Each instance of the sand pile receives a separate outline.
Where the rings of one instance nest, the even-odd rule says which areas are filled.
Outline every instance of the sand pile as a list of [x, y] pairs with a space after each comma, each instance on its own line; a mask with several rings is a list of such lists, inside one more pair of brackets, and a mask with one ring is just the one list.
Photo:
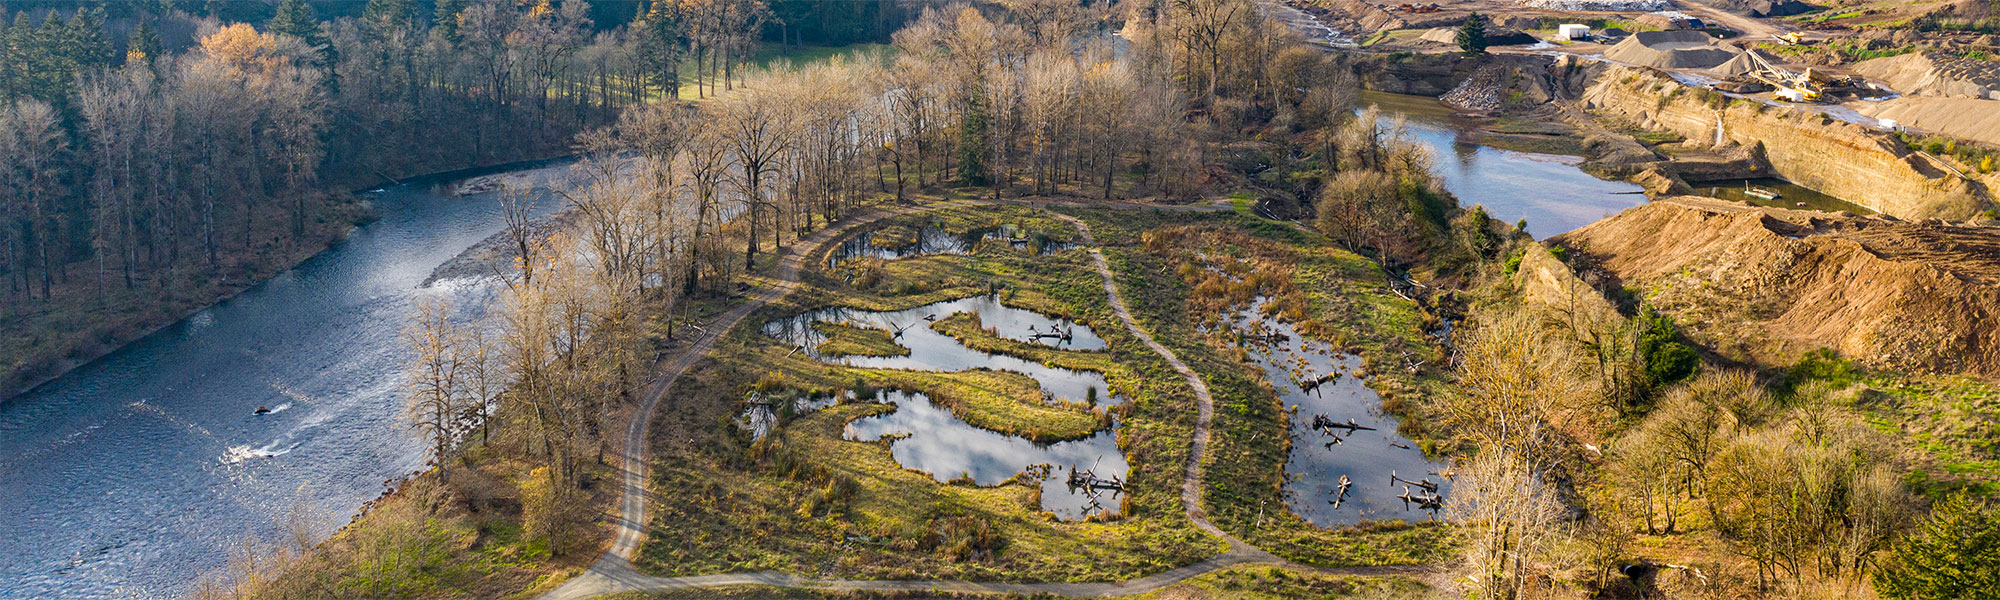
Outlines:
[[1637, 11], [1648, 12], [1672, 9], [1673, 5], [1669, 0], [1525, 0], [1523, 6], [1533, 9], [1563, 11], [1631, 12]]
[[[1754, 50], [1737, 53], [1735, 57], [1709, 70], [1713, 73], [1725, 77], [1743, 76], [1761, 70], [1760, 66], [1751, 55]], [[1768, 55], [1761, 56], [1768, 60], [1772, 57]]]
[[1859, 62], [1852, 66], [1854, 71], [1872, 80], [1884, 82], [1897, 91], [1907, 95], [1980, 98], [2000, 101], [2000, 63], [1989, 62], [1933, 53], [1911, 53]]
[[1721, 65], [1736, 57], [1736, 53], [1715, 45], [1706, 33], [1690, 30], [1638, 32], [1605, 51], [1605, 58], [1619, 62], [1648, 67], [1674, 69], [1706, 69]]
[[1892, 119], [1900, 123], [1920, 130], [1937, 132], [2000, 146], [2000, 101], [1958, 97], [1905, 96], [1881, 102], [1855, 102], [1848, 105], [1863, 115], [1879, 119]]
[[2000, 375], [2000, 229], [1955, 226], [1826, 213], [1757, 208], [1705, 198], [1678, 197], [1652, 202], [1555, 238], [1634, 288], [1656, 290], [1648, 299], [1673, 316], [1694, 339], [1724, 355], [1772, 366], [1791, 363], [1804, 353], [1824, 346], [1870, 366], [1909, 371]]
[[1790, 16], [1804, 13], [1816, 9], [1812, 5], [1796, 0], [1718, 0], [1710, 3], [1717, 8], [1739, 14], [1760, 18]]

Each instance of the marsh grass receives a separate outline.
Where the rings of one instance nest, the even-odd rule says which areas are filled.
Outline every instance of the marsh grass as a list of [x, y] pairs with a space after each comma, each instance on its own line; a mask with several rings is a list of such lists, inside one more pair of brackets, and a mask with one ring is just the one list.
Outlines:
[[[643, 570], [669, 576], [776, 569], [809, 576], [860, 578], [936, 578], [1005, 581], [1106, 581], [1144, 576], [1207, 558], [1226, 549], [1191, 526], [1180, 504], [1179, 486], [1194, 414], [1194, 401], [1183, 380], [1128, 333], [1110, 311], [1100, 280], [1081, 249], [1040, 255], [1002, 243], [984, 243], [971, 255], [920, 256], [888, 261], [851, 261], [835, 269], [825, 269], [825, 255], [810, 258], [800, 291], [767, 308], [730, 333], [682, 382], [654, 424], [654, 529], [637, 562]], [[1045, 403], [1031, 381], [1020, 375], [988, 371], [938, 373], [856, 368], [810, 360], [759, 331], [762, 323], [824, 306], [891, 311], [993, 292], [1005, 303], [1089, 326], [1107, 341], [1101, 353], [1013, 346], [966, 331], [966, 339], [1055, 364], [1101, 369], [1113, 388], [1130, 399], [1118, 443], [1131, 467], [1127, 500], [1118, 519], [1063, 523], [1039, 509], [1039, 486], [1028, 476], [988, 487], [940, 484], [929, 474], [904, 470], [890, 455], [888, 442], [844, 441], [846, 422], [895, 409], [889, 405], [847, 402], [794, 418], [757, 443], [730, 422], [742, 408], [743, 390], [760, 378], [772, 377], [800, 390], [918, 390], [976, 426], [1042, 441], [1083, 437], [1106, 426], [1110, 415], [1079, 406]], [[956, 233], [1006, 223], [1062, 241], [1081, 237], [1066, 224], [1032, 208], [1001, 206], [936, 210], [891, 220], [896, 225], [932, 224]], [[850, 283], [859, 268], [877, 271], [875, 286]], [[852, 487], [835, 498], [824, 492], [835, 485]]]
[[1421, 441], [1423, 416], [1410, 413], [1423, 403], [1410, 402], [1443, 386], [1431, 371], [1405, 369], [1406, 354], [1433, 360], [1438, 352], [1423, 337], [1423, 320], [1413, 304], [1390, 293], [1386, 275], [1372, 262], [1334, 247], [1318, 236], [1283, 224], [1237, 213], [1132, 215], [1106, 211], [1078, 211], [1092, 227], [1137, 318], [1161, 343], [1172, 349], [1204, 378], [1216, 401], [1204, 498], [1209, 517], [1225, 530], [1284, 558], [1318, 566], [1417, 564], [1439, 560], [1452, 545], [1449, 529], [1432, 523], [1376, 522], [1335, 529], [1319, 529], [1288, 511], [1283, 499], [1284, 467], [1290, 450], [1288, 418], [1269, 383], [1223, 335], [1208, 335], [1198, 326], [1226, 310], [1242, 309], [1257, 296], [1277, 297], [1273, 316], [1293, 323], [1306, 335], [1333, 342], [1364, 359], [1372, 387], [1384, 396], [1385, 410], [1403, 416], [1403, 433]]

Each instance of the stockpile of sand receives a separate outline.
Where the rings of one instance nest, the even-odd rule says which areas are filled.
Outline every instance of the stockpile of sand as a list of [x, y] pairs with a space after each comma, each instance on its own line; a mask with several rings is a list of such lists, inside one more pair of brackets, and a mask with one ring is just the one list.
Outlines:
[[1991, 100], [2000, 100], [2000, 63], [1989, 62], [1933, 53], [1912, 53], [1863, 61], [1852, 66], [1854, 71], [1872, 80], [1883, 82], [1900, 93], [1911, 95], [1981, 98]]
[[1717, 0], [1709, 3], [1717, 8], [1739, 14], [1760, 18], [1790, 16], [1804, 13], [1816, 9], [1812, 5], [1796, 0]]
[[1654, 290], [1648, 299], [1677, 320], [1693, 339], [1730, 357], [1774, 366], [1787, 364], [1813, 349], [1830, 348], [1867, 365], [1901, 370], [2000, 375], [2000, 229], [1954, 226], [1825, 213], [1757, 208], [1705, 198], [1678, 197], [1652, 202], [1555, 238], [1634, 288]]
[[1952, 98], [1917, 96], [1905, 96], [1881, 102], [1857, 102], [1848, 104], [1859, 113], [1876, 119], [1892, 119], [1901, 124], [1921, 130], [1941, 133], [2000, 146], [2000, 101], [1958, 97]]
[[1711, 37], [1701, 31], [1687, 30], [1638, 32], [1605, 51], [1605, 57], [1614, 61], [1647, 67], [1677, 69], [1706, 69], [1721, 65], [1736, 57], [1736, 53], [1713, 44]]
[[[1739, 53], [1733, 58], [1709, 70], [1713, 73], [1726, 77], [1733, 77], [1746, 75], [1760, 70], [1760, 66], [1751, 55], [1756, 50], [1748, 50]], [[1766, 59], [1770, 59], [1769, 55], [1761, 55]]]
[[1523, 6], [1533, 9], [1561, 11], [1635, 12], [1648, 12], [1672, 9], [1673, 5], [1669, 0], [1524, 0]]

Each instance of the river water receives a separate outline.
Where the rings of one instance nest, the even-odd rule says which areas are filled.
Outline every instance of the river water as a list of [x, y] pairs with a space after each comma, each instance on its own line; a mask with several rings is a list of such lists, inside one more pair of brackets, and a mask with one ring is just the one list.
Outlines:
[[1463, 206], [1481, 205], [1495, 218], [1511, 223], [1526, 219], [1529, 232], [1538, 240], [1564, 233], [1648, 201], [1638, 184], [1598, 179], [1580, 169], [1581, 157], [1513, 151], [1462, 142], [1461, 135], [1477, 130], [1484, 123], [1479, 119], [1465, 117], [1432, 98], [1366, 91], [1361, 101], [1381, 107], [1384, 127], [1397, 115], [1405, 117], [1407, 137], [1432, 151], [1435, 172]]
[[[229, 551], [245, 542], [276, 542], [295, 511], [311, 515], [316, 535], [326, 536], [384, 490], [384, 482], [423, 468], [422, 444], [399, 418], [406, 348], [400, 337], [417, 298], [447, 296], [461, 319], [478, 315], [495, 295], [495, 284], [479, 280], [447, 280], [421, 288], [431, 270], [504, 226], [494, 193], [448, 198], [432, 185], [410, 184], [366, 193], [381, 219], [355, 230], [349, 239], [274, 278], [0, 406], [0, 562], [0, 598], [140, 598], [185, 596], [196, 577], [222, 567]], [[540, 166], [517, 172], [531, 181], [555, 177], [563, 166]], [[559, 203], [543, 197], [536, 208], [545, 215]]]

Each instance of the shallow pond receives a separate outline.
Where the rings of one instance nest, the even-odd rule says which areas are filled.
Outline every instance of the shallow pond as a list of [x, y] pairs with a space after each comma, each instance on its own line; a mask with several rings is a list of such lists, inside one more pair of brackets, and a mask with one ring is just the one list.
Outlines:
[[1385, 128], [1397, 115], [1404, 116], [1408, 137], [1432, 150], [1435, 172], [1463, 206], [1482, 205], [1492, 217], [1511, 223], [1525, 218], [1530, 233], [1537, 239], [1558, 235], [1648, 201], [1640, 186], [1622, 181], [1605, 181], [1580, 170], [1581, 157], [1512, 151], [1462, 142], [1461, 136], [1479, 130], [1484, 120], [1463, 116], [1432, 98], [1364, 91], [1362, 102], [1380, 107]]
[[827, 263], [829, 267], [836, 267], [849, 260], [864, 258], [891, 260], [915, 256], [938, 255], [962, 255], [972, 253], [982, 241], [998, 241], [1007, 243], [1014, 248], [1032, 250], [1042, 255], [1076, 247], [1071, 243], [1036, 235], [1010, 224], [976, 229], [963, 233], [952, 233], [933, 225], [919, 225], [916, 243], [894, 248], [885, 248], [874, 244], [878, 232], [872, 231], [862, 233], [844, 241], [829, 254]]
[[[1242, 336], [1242, 344], [1265, 375], [1287, 410], [1297, 407], [1289, 416], [1292, 447], [1287, 461], [1285, 499], [1290, 510], [1321, 528], [1344, 525], [1367, 519], [1421, 520], [1432, 516], [1413, 500], [1407, 503], [1399, 496], [1415, 499], [1430, 493], [1416, 482], [1436, 485], [1439, 497], [1449, 495], [1450, 483], [1437, 473], [1445, 472], [1446, 465], [1429, 461], [1412, 441], [1397, 434], [1398, 420], [1381, 412], [1381, 397], [1354, 374], [1363, 370], [1361, 359], [1337, 351], [1331, 344], [1304, 339], [1291, 325], [1263, 317], [1253, 308], [1231, 315], [1229, 326]], [[1344, 496], [1339, 492], [1342, 475], [1352, 482]], [[1333, 426], [1315, 426], [1321, 415]], [[1335, 373], [1323, 383], [1312, 383]]]
[[1112, 489], [1097, 490], [1069, 484], [1071, 469], [1083, 469], [1100, 478], [1123, 481], [1130, 470], [1116, 442], [1116, 429], [1107, 429], [1084, 439], [1046, 444], [974, 427], [957, 418], [949, 409], [934, 405], [924, 394], [885, 390], [882, 401], [898, 406], [894, 412], [857, 419], [846, 425], [845, 438], [854, 441], [875, 441], [889, 436], [892, 456], [899, 465], [928, 473], [939, 482], [968, 477], [979, 486], [997, 485], [1039, 464], [1049, 467], [1040, 483], [1042, 508], [1065, 520], [1079, 520], [1094, 514], [1117, 513], [1122, 493]]
[[[767, 323], [765, 333], [794, 346], [817, 360], [857, 367], [952, 372], [981, 368], [1019, 373], [1034, 378], [1047, 393], [1062, 400], [1081, 402], [1095, 395], [1103, 405], [1123, 404], [1125, 398], [1108, 393], [1109, 385], [1101, 373], [1052, 367], [1018, 358], [973, 350], [929, 326], [957, 313], [973, 313], [1000, 337], [1073, 350], [1102, 350], [1106, 343], [1087, 326], [1004, 305], [996, 296], [975, 296], [896, 311], [873, 311], [828, 307]], [[903, 467], [925, 471], [941, 482], [968, 476], [977, 485], [995, 485], [1025, 472], [1041, 478], [1042, 508], [1065, 520], [1079, 520], [1094, 514], [1117, 512], [1121, 495], [1117, 490], [1070, 485], [1072, 469], [1082, 469], [1095, 478], [1124, 480], [1129, 468], [1117, 446], [1115, 426], [1080, 440], [1044, 444], [972, 426], [919, 393], [885, 390], [877, 401], [896, 404], [895, 412], [856, 419], [847, 426], [845, 439], [871, 442], [889, 436], [892, 457]], [[893, 333], [896, 342], [912, 350], [909, 355], [897, 357], [825, 356], [815, 350], [826, 337], [810, 325], [816, 322], [839, 323]], [[759, 438], [785, 413], [804, 414], [832, 404], [831, 397], [752, 401], [739, 422]], [[1062, 337], [1037, 336], [1062, 331]]]
[[[1778, 178], [1751, 178], [1690, 183], [1696, 192], [1710, 197], [1771, 207], [1832, 212], [1843, 211], [1866, 216], [1875, 212], [1865, 207]], [[1751, 186], [1777, 191], [1781, 195], [1774, 199], [1758, 198], [1747, 193]]]
[[[929, 304], [905, 310], [881, 312], [835, 307], [817, 309], [766, 324], [764, 332], [801, 350], [817, 360], [857, 367], [955, 372], [981, 368], [1019, 373], [1037, 380], [1045, 391], [1060, 399], [1076, 402], [1087, 401], [1093, 388], [1103, 404], [1121, 404], [1125, 399], [1109, 394], [1109, 384], [1101, 373], [1065, 369], [1005, 355], [990, 354], [964, 346], [955, 339], [930, 328], [931, 323], [957, 313], [978, 313], [984, 326], [996, 329], [999, 336], [1020, 341], [1036, 341], [1069, 350], [1096, 350], [1104, 348], [1104, 341], [1084, 325], [1005, 305], [995, 296], [978, 296]], [[816, 349], [827, 337], [810, 325], [815, 322], [840, 323], [892, 333], [897, 343], [912, 350], [908, 356], [884, 357], [854, 356], [822, 356]], [[1066, 332], [1069, 337], [1038, 338], [1034, 335], [1059, 331]]]

